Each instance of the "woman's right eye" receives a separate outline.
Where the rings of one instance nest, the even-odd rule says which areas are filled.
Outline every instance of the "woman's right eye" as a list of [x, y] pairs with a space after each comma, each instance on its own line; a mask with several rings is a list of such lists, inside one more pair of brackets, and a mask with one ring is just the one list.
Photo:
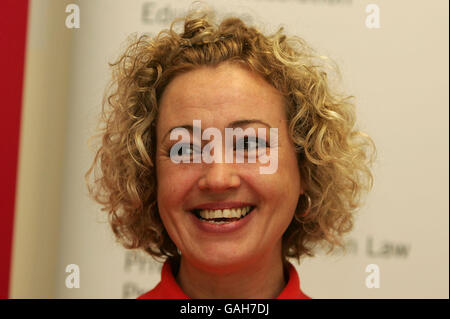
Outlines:
[[192, 144], [182, 144], [178, 151], [178, 156], [191, 156], [195, 153], [201, 153], [201, 150], [196, 146]]

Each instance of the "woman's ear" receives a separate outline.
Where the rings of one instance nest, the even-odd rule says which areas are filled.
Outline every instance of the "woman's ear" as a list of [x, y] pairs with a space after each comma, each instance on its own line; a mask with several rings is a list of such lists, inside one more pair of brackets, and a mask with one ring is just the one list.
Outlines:
[[299, 196], [303, 195], [305, 192], [303, 182], [302, 183], [301, 181], [300, 186]]

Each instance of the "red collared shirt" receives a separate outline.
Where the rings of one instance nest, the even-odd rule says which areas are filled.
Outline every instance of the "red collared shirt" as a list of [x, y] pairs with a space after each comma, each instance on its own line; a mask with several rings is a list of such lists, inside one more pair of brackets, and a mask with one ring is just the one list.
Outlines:
[[[167, 260], [162, 267], [161, 276], [161, 280], [156, 287], [144, 294], [138, 297], [138, 299], [189, 299], [189, 298], [178, 285], [173, 274], [170, 263]], [[290, 263], [288, 263], [288, 269], [289, 279], [287, 285], [276, 299], [312, 299], [306, 295], [301, 291], [299, 278], [295, 267]]]

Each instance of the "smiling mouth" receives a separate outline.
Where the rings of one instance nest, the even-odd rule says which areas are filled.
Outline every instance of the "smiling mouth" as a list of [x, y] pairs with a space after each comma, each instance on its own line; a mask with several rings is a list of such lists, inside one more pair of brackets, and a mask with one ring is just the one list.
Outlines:
[[215, 224], [223, 224], [232, 222], [240, 220], [247, 216], [253, 211], [256, 206], [244, 206], [244, 207], [228, 209], [216, 209], [212, 210], [206, 209], [195, 209], [192, 211], [196, 217], [203, 221]]

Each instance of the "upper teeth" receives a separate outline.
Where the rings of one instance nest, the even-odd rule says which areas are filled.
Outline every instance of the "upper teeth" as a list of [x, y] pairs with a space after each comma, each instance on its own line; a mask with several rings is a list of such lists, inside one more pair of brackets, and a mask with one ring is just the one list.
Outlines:
[[238, 208], [219, 210], [201, 210], [199, 213], [201, 217], [206, 219], [221, 218], [239, 218], [244, 216], [250, 211], [251, 207], [252, 206], [247, 206], [245, 207]]

